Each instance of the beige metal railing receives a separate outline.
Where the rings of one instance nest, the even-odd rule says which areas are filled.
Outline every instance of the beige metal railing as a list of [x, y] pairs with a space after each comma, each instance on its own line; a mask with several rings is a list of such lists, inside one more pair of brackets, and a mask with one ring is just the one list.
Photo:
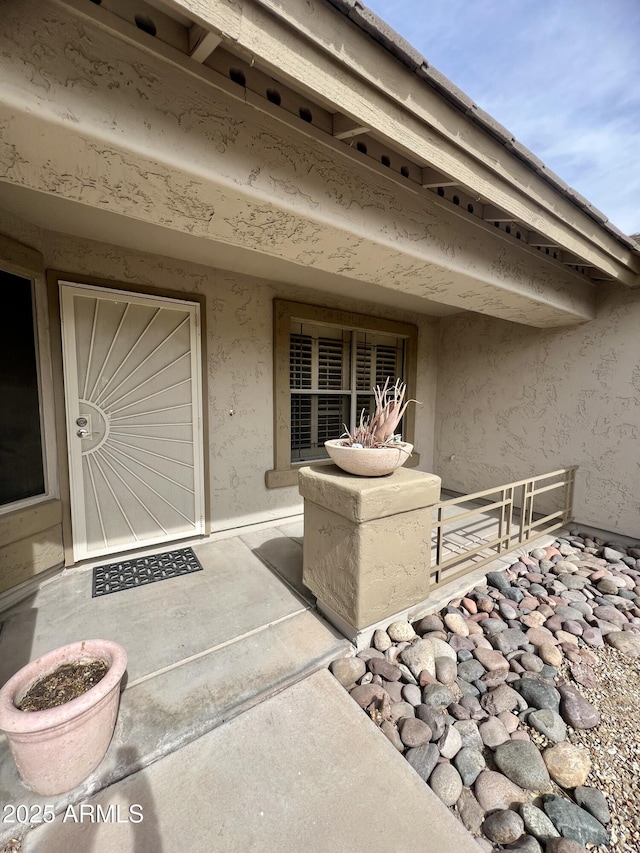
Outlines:
[[[510, 483], [491, 489], [439, 502], [434, 507], [431, 565], [431, 587], [449, 582], [496, 559], [498, 555], [504, 554], [537, 537], [560, 527], [572, 521], [572, 510], [576, 465], [549, 473]], [[455, 507], [462, 507], [463, 512], [455, 514]], [[479, 501], [472, 509], [464, 506]]]

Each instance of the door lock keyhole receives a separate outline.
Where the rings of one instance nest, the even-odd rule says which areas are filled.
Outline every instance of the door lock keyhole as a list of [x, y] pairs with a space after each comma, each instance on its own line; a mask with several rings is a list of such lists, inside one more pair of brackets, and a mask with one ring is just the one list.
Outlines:
[[79, 428], [77, 431], [77, 436], [83, 439], [92, 437], [91, 420], [91, 415], [80, 415], [76, 420], [76, 424]]

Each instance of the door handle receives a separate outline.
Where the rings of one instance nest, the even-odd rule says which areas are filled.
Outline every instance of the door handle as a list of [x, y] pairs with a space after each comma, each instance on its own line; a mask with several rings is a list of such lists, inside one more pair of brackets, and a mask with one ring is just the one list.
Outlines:
[[77, 430], [77, 436], [81, 438], [85, 438], [89, 436], [90, 434], [88, 430], [86, 429], [82, 428]]

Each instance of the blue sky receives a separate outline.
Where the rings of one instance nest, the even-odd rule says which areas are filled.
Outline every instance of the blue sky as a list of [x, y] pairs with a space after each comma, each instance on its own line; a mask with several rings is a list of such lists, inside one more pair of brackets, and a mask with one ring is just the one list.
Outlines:
[[365, 4], [421, 51], [425, 58], [506, 127], [553, 170], [610, 218], [624, 233], [640, 233], [640, 0], [437, 0], [364, 0]]

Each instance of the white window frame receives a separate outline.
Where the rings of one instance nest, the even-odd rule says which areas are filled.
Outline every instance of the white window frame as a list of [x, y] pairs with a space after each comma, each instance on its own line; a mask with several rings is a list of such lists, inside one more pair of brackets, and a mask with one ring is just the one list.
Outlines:
[[[274, 299], [274, 339], [273, 343], [274, 373], [274, 468], [266, 472], [265, 481], [268, 489], [296, 485], [298, 481], [298, 469], [306, 465], [331, 464], [331, 460], [322, 459], [296, 462], [291, 460], [291, 410], [290, 361], [290, 334], [292, 321], [313, 326], [325, 326], [345, 330], [404, 339], [405, 380], [408, 387], [408, 397], [414, 397], [417, 377], [417, 327], [411, 324], [345, 311], [307, 304]], [[405, 416], [404, 438], [415, 445], [415, 407], [409, 407]], [[420, 456], [415, 451], [409, 463], [411, 467], [419, 464]]]
[[0, 506], [0, 516], [25, 509], [58, 497], [53, 385], [48, 317], [48, 299], [43, 257], [39, 252], [0, 235], [0, 269], [31, 282], [34, 329], [34, 338], [39, 400], [40, 428], [43, 462], [44, 488], [43, 493]]

